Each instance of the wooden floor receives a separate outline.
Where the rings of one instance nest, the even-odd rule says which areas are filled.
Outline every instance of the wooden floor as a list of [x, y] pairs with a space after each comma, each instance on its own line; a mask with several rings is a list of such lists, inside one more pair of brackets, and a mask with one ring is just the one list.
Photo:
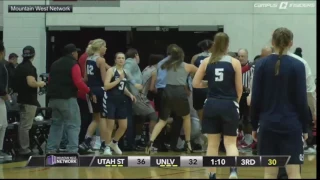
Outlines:
[[[33, 178], [54, 179], [121, 179], [125, 178], [129, 179], [167, 179], [171, 178], [176, 179], [208, 179], [206, 168], [88, 168], [55, 168], [25, 168], [26, 161], [18, 162], [0, 164], [0, 179], [18, 178], [29, 179]], [[316, 179], [316, 155], [306, 155], [304, 164], [302, 168], [302, 178], [307, 179]], [[263, 178], [263, 168], [238, 168], [238, 175], [240, 179], [259, 179]], [[228, 178], [229, 172], [229, 168], [217, 168], [217, 178]], [[176, 153], [168, 152], [170, 153], [161, 153], [161, 155], [180, 155]], [[136, 153], [129, 153], [124, 155], [142, 155], [141, 151]], [[195, 153], [195, 155], [202, 155], [199, 153]]]

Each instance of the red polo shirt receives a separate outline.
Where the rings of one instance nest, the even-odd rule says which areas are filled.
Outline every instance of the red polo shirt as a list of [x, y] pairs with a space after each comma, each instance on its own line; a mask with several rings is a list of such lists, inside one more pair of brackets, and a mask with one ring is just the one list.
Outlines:
[[[86, 61], [88, 57], [87, 53], [83, 53], [80, 57], [78, 61], [79, 66], [80, 66], [82, 78], [84, 78], [85, 69]], [[84, 100], [86, 100], [86, 93], [82, 91], [78, 91], [78, 97]]]

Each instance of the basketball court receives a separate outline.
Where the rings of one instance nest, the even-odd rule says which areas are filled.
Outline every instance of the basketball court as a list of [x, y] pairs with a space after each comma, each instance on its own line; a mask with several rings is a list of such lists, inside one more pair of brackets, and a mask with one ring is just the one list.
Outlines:
[[[37, 179], [41, 178], [46, 179], [118, 179], [157, 179], [208, 179], [208, 174], [206, 168], [190, 168], [168, 167], [137, 168], [127, 167], [105, 167], [100, 168], [92, 167], [55, 167], [51, 168], [47, 167], [32, 168], [26, 167], [27, 160], [20, 162], [16, 162], [0, 164], [0, 179], [10, 179], [14, 178], [21, 179]], [[316, 155], [305, 155], [304, 165], [302, 167], [302, 179], [316, 179]], [[255, 168], [247, 167], [238, 168], [238, 175], [240, 179], [259, 179], [263, 178], [263, 168], [259, 167]], [[217, 168], [217, 179], [224, 179], [229, 177], [229, 168]], [[166, 153], [157, 153], [157, 155], [170, 156], [179, 156], [180, 154], [170, 152]], [[142, 155], [146, 155], [142, 152], [131, 152], [123, 154], [126, 156], [135, 155], [133, 156]], [[205, 155], [200, 153], [194, 153], [193, 156], [200, 156]]]

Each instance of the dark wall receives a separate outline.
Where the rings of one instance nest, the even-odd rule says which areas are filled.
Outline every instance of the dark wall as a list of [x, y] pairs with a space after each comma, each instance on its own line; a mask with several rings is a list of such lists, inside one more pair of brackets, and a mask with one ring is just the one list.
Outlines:
[[[63, 46], [69, 43], [73, 43], [80, 48], [84, 52], [89, 41], [93, 39], [100, 38], [106, 40], [108, 49], [105, 57], [108, 64], [113, 65], [114, 63], [114, 54], [117, 52], [125, 52], [129, 46], [137, 49], [139, 53], [141, 61], [140, 62], [140, 67], [142, 71], [147, 66], [149, 54], [156, 53], [166, 55], [166, 49], [168, 45], [174, 43], [182, 47], [185, 53], [185, 61], [190, 62], [193, 55], [194, 55], [202, 51], [197, 47], [197, 43], [205, 39], [213, 39], [215, 32], [196, 33], [192, 32], [180, 32], [176, 30], [172, 30], [165, 32], [159, 32], [133, 31], [130, 36], [131, 42], [127, 46], [126, 38], [127, 32], [115, 32], [106, 31], [103, 29], [83, 29], [80, 31], [48, 31], [47, 34], [48, 39], [47, 50], [47, 71], [53, 61], [59, 58], [62, 54], [62, 50]], [[51, 36], [55, 36], [55, 42], [51, 44]]]

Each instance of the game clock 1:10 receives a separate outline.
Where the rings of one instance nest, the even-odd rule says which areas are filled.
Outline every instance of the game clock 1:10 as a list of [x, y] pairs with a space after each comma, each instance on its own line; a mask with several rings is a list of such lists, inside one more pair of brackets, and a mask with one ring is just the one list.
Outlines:
[[220, 157], [222, 156], [218, 157], [219, 156], [215, 157], [211, 157], [209, 156], [207, 157], [203, 157], [203, 165], [204, 167], [221, 166], [227, 166], [225, 167], [235, 166], [236, 164], [236, 158], [234, 157]]

